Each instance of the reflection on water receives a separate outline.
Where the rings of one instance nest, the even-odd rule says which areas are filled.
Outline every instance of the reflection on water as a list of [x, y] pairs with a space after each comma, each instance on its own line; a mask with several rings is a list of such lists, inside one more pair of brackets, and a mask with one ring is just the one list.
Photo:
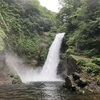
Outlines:
[[38, 82], [39, 83], [31, 83], [26, 85], [24, 84], [19, 85], [5, 86], [0, 86], [0, 100], [100, 100], [100, 94], [90, 94], [92, 93], [85, 94], [81, 94], [74, 92], [70, 92], [66, 90], [66, 89], [62, 87], [62, 83], [60, 82], [55, 82], [49, 83], [51, 82], [47, 83], [49, 82], [42, 83]]

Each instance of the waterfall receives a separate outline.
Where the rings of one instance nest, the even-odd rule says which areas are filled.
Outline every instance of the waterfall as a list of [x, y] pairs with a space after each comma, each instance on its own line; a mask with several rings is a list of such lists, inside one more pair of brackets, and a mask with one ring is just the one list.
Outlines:
[[59, 57], [60, 49], [62, 41], [63, 38], [65, 33], [60, 33], [58, 34], [57, 34], [50, 48], [49, 49], [48, 55], [44, 65], [42, 69], [41, 70], [39, 69], [34, 69], [36, 70], [30, 69], [32, 70], [27, 70], [27, 71], [24, 75], [23, 74], [21, 78], [24, 83], [29, 82], [45, 81], [62, 81], [62, 79], [61, 78], [57, 76], [57, 67], [59, 63], [60, 58]]
[[41, 72], [42, 79], [49, 81], [49, 80], [53, 80], [57, 79], [57, 67], [59, 63], [59, 59], [60, 61], [59, 57], [60, 49], [62, 41], [63, 38], [65, 33], [60, 33], [56, 35], [55, 39], [52, 44], [49, 50], [47, 58], [45, 63]]

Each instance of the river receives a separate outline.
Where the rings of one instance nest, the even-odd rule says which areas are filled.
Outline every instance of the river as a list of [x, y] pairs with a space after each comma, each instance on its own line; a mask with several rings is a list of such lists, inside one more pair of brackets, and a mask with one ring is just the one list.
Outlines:
[[83, 94], [78, 92], [73, 92], [69, 91], [65, 88], [62, 87], [62, 84], [64, 83], [60, 82], [33, 82], [35, 83], [26, 84], [12, 85], [0, 86], [0, 100], [100, 100], [100, 94], [86, 93]]

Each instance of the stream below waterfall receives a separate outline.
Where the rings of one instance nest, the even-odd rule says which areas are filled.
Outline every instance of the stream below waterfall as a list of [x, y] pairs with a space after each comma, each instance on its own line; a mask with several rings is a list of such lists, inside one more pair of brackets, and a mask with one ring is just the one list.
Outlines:
[[81, 94], [83, 93], [79, 93], [67, 91], [67, 89], [62, 87], [62, 84], [64, 83], [60, 82], [33, 82], [35, 83], [31, 83], [26, 85], [24, 84], [14, 85], [8, 86], [10, 85], [4, 86], [0, 86], [0, 100], [100, 100], [100, 94], [87, 93]]

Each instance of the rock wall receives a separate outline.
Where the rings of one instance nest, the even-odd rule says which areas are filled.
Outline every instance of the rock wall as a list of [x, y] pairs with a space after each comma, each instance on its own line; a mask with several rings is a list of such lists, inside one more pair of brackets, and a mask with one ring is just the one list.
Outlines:
[[16, 80], [15, 77], [14, 73], [12, 73], [8, 66], [6, 64], [6, 55], [5, 57], [7, 51], [8, 53], [9, 50], [7, 41], [7, 37], [4, 31], [0, 28], [0, 85], [7, 84], [12, 84], [14, 80], [15, 81]]
[[62, 59], [59, 63], [58, 68], [57, 74], [58, 74], [64, 78], [68, 75], [70, 75], [75, 72], [80, 72], [81, 71], [79, 67], [78, 69], [77, 62], [74, 58], [70, 56], [70, 57]]
[[[57, 73], [65, 80], [65, 84], [64, 82], [63, 87], [67, 88], [69, 90], [73, 91], [77, 91], [81, 92], [82, 91], [86, 91], [96, 93], [100, 93], [100, 78], [96, 78], [100, 76], [95, 77], [97, 76], [92, 76], [89, 74], [83, 71], [81, 71], [83, 70], [79, 68], [77, 64], [79, 59], [83, 57], [81, 57], [73, 55], [71, 55], [67, 58], [61, 59], [61, 60], [58, 66], [58, 69]], [[85, 58], [84, 58], [84, 59], [88, 60]]]

